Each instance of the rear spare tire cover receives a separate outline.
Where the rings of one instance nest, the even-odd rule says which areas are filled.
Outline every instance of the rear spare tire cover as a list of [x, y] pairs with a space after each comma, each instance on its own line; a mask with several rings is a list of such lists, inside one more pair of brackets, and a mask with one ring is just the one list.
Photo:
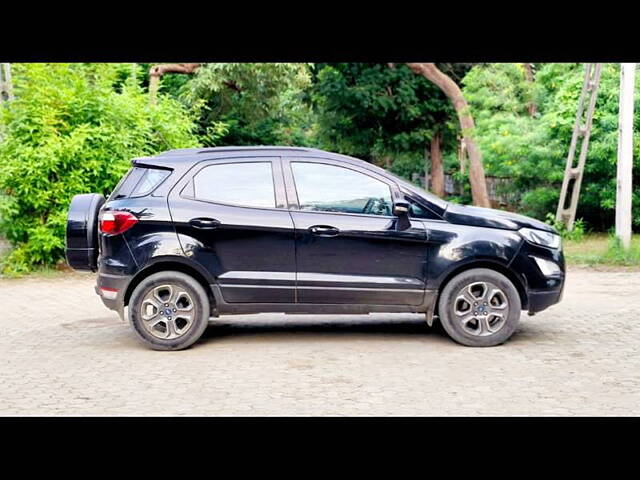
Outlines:
[[80, 194], [73, 197], [71, 201], [67, 219], [66, 240], [66, 257], [68, 265], [77, 270], [84, 270], [95, 271], [97, 267], [98, 245], [98, 213], [105, 201], [104, 195], [92, 193], [93, 194]]

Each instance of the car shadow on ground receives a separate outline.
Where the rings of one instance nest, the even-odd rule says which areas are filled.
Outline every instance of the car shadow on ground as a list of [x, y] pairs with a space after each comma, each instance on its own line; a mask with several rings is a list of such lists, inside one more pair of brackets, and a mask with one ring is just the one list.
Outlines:
[[230, 337], [245, 337], [271, 335], [276, 336], [283, 335], [298, 334], [302, 336], [309, 335], [325, 334], [332, 337], [346, 335], [396, 336], [403, 336], [419, 338], [427, 336], [439, 338], [448, 338], [446, 333], [437, 320], [432, 327], [428, 326], [424, 318], [407, 319], [386, 321], [384, 318], [368, 319], [354, 321], [330, 320], [320, 317], [313, 319], [306, 318], [303, 320], [283, 318], [283, 320], [273, 321], [267, 321], [260, 319], [217, 319], [210, 322], [200, 341], [212, 341]]

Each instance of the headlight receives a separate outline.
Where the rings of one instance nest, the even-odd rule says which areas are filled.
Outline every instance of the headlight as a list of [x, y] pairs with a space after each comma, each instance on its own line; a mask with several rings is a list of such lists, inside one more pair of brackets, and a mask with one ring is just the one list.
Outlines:
[[526, 240], [534, 244], [540, 245], [556, 249], [560, 248], [561, 236], [545, 231], [527, 228], [523, 228], [518, 231]]

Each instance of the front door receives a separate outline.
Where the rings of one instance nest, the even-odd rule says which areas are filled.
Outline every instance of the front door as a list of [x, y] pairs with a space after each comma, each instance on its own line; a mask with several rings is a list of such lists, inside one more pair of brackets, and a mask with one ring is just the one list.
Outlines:
[[286, 206], [279, 158], [258, 158], [219, 160], [207, 162], [178, 184], [171, 193], [169, 203], [171, 214], [185, 254], [200, 264], [212, 274], [226, 303], [295, 303], [295, 251], [293, 222]]
[[329, 160], [302, 159], [283, 162], [288, 198], [296, 234], [297, 303], [396, 305], [419, 305], [424, 299], [427, 254], [425, 226], [419, 221], [412, 221], [408, 228], [399, 228], [397, 217], [392, 215], [394, 186], [382, 177], [363, 169]]

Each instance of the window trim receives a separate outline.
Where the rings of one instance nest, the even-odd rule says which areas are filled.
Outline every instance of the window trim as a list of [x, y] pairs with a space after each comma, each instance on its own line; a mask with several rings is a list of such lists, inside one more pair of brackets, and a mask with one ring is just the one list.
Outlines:
[[[186, 180], [177, 183], [175, 187], [179, 189], [177, 192], [179, 197], [189, 200], [215, 205], [239, 208], [244, 208], [273, 211], [274, 210], [281, 211], [286, 208], [282, 201], [283, 192], [282, 191], [281, 181], [277, 177], [281, 170], [279, 157], [240, 157], [238, 158], [225, 158], [208, 160], [194, 165], [193, 171], [186, 176]], [[227, 203], [199, 198], [195, 197], [195, 178], [200, 172], [206, 168], [219, 165], [226, 165], [245, 164], [247, 163], [268, 163], [271, 167], [271, 175], [273, 184], [274, 200], [274, 207], [255, 206], [231, 203]], [[190, 184], [194, 192], [194, 196], [184, 193], [187, 188]]]
[[401, 194], [398, 186], [384, 177], [375, 173], [354, 165], [323, 158], [309, 157], [290, 157], [288, 158], [282, 158], [288, 204], [289, 210], [305, 213], [357, 216], [392, 219], [397, 218], [395, 215], [380, 215], [360, 213], [321, 211], [305, 210], [300, 208], [297, 186], [293, 172], [292, 163], [304, 163], [323, 164], [353, 171], [370, 177], [386, 185], [390, 190], [392, 205]]

